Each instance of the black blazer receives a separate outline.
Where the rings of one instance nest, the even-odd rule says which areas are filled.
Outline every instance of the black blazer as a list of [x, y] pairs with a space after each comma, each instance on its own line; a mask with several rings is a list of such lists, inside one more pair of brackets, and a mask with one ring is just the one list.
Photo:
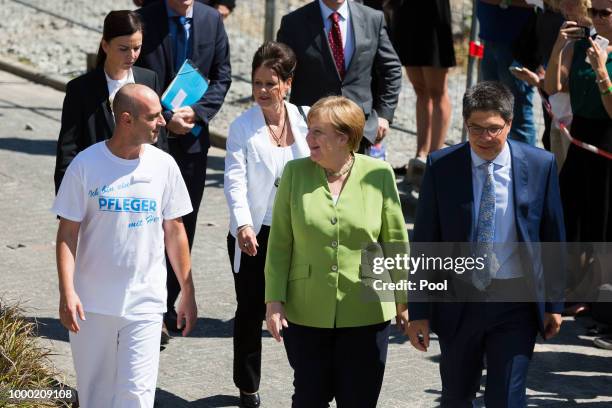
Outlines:
[[297, 56], [297, 66], [292, 85], [290, 100], [293, 104], [310, 106], [323, 97], [330, 95], [342, 95], [352, 100], [361, 106], [367, 118], [365, 135], [371, 142], [375, 137], [378, 126], [378, 115], [392, 122], [401, 87], [402, 68], [400, 61], [389, 39], [383, 13], [350, 0], [348, 4], [355, 42], [355, 49], [343, 80], [341, 80], [330, 50], [318, 1], [314, 1], [283, 17], [276, 39], [290, 46]]
[[[199, 137], [195, 137], [191, 133], [177, 137], [186, 152], [193, 151], [194, 143], [199, 142], [203, 151], [210, 146], [208, 123], [220, 109], [231, 84], [231, 70], [229, 48], [229, 43], [220, 14], [214, 9], [199, 2], [193, 2], [193, 23], [192, 54], [190, 58], [199, 70], [209, 81], [209, 86], [206, 93], [199, 102], [192, 106], [198, 118], [198, 124], [203, 127]], [[159, 1], [138, 10], [144, 25], [145, 32], [141, 56], [135, 64], [156, 71], [165, 90], [176, 75], [174, 66], [173, 47], [169, 32], [167, 10], [164, 1]]]
[[[54, 177], [56, 194], [58, 190], [68, 165], [79, 152], [96, 143], [111, 138], [115, 126], [108, 100], [109, 96], [107, 83], [103, 68], [99, 67], [68, 82], [62, 110], [61, 127], [57, 145], [56, 164]], [[132, 70], [135, 83], [145, 85], [153, 89], [159, 95], [162, 90], [161, 85], [155, 72], [138, 67], [133, 67]], [[160, 133], [157, 146], [167, 151], [167, 139], [164, 131]]]

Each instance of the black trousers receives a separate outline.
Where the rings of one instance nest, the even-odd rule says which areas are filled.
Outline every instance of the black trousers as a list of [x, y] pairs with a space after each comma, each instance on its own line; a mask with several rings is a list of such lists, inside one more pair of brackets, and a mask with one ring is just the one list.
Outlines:
[[[262, 323], [265, 318], [265, 284], [264, 271], [270, 226], [263, 225], [257, 236], [258, 246], [257, 256], [252, 257], [242, 252], [239, 273], [233, 273], [237, 304], [234, 322], [233, 345], [234, 350], [233, 377], [236, 387], [245, 392], [252, 393], [258, 391], [261, 377]], [[236, 239], [229, 233], [227, 238], [228, 252], [233, 271], [233, 264]]]
[[294, 393], [292, 397], [292, 408], [327, 408], [334, 397], [338, 408], [376, 408], [383, 380], [386, 362], [390, 326], [388, 321], [375, 325], [347, 328], [335, 328], [331, 329], [308, 327], [289, 322], [289, 327], [283, 330], [284, 342], [290, 364], [294, 371]]
[[[177, 139], [168, 139], [170, 153], [177, 163], [184, 181], [187, 187], [193, 209], [193, 212], [182, 217], [188, 240], [190, 252], [193, 245], [197, 221], [198, 213], [204, 190], [206, 176], [207, 158], [208, 150], [196, 153], [186, 153]], [[175, 273], [169, 260], [166, 255], [167, 265], [167, 315], [176, 318], [175, 303], [180, 292], [180, 286], [176, 277]]]

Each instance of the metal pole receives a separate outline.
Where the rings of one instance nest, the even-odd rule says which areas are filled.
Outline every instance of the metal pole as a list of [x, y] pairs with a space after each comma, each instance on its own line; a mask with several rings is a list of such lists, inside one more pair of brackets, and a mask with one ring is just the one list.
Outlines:
[[[477, 81], [479, 77], [478, 68], [478, 58], [469, 54], [467, 72], [466, 89], [467, 89], [474, 85]], [[470, 45], [473, 41], [475, 43], [479, 43], [478, 37], [479, 31], [479, 23], [477, 17], [477, 4], [478, 0], [473, 0], [472, 7], [472, 18], [470, 36]], [[462, 132], [462, 140], [464, 143], [467, 139], [467, 133], [464, 125]]]
[[265, 18], [264, 37], [264, 41], [272, 41], [275, 39], [276, 17], [276, 0], [266, 0], [265, 5]]

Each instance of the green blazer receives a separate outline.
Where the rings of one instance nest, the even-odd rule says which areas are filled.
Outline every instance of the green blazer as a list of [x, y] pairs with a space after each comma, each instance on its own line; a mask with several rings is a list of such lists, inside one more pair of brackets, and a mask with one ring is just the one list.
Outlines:
[[380, 323], [391, 319], [396, 313], [395, 301], [365, 301], [361, 269], [361, 254], [364, 244], [375, 242], [408, 242], [408, 238], [393, 171], [388, 163], [356, 153], [353, 168], [335, 206], [330, 192], [324, 170], [308, 158], [293, 160], [286, 165], [276, 196], [266, 258], [265, 275], [266, 284], [265, 297], [266, 302], [277, 301], [283, 302], [288, 321], [302, 325], [323, 328], [364, 326]]

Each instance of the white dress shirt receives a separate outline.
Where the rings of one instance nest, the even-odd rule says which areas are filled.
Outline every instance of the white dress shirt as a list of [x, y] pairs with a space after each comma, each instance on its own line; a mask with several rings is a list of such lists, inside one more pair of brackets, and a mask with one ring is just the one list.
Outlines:
[[[342, 42], [344, 53], [344, 62], [345, 68], [347, 71], [355, 48], [354, 41], [354, 33], [352, 27], [348, 5], [348, 0], [346, 0], [337, 11], [340, 16], [339, 22], [342, 38]], [[319, 0], [319, 3], [324, 24], [325, 33], [327, 39], [332, 26], [332, 22], [329, 16], [335, 11], [324, 4], [322, 0]]]
[[[492, 162], [494, 166], [493, 174], [494, 178], [495, 200], [495, 218], [494, 243], [503, 243], [504, 245], [495, 245], [494, 248], [500, 267], [492, 278], [497, 279], [504, 279], [517, 278], [522, 276], [520, 257], [517, 246], [518, 239], [515, 216], [514, 201], [514, 190], [512, 174], [512, 160], [509, 146], [507, 142], [500, 153]], [[472, 163], [472, 175], [474, 204], [473, 211], [473, 229], [475, 238], [481, 197], [487, 174], [486, 168], [478, 167], [487, 162], [479, 156], [470, 148]]]

